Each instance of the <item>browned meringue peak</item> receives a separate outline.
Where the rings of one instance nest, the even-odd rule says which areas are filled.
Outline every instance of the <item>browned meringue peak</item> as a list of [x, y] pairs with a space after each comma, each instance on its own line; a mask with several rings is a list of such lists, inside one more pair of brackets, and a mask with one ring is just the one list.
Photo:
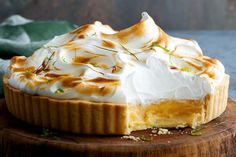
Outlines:
[[[224, 75], [224, 66], [217, 60], [204, 56], [196, 41], [187, 39], [175, 38], [165, 33], [162, 29], [158, 27], [150, 16], [144, 12], [141, 21], [131, 27], [118, 31], [113, 30], [110, 26], [98, 22], [82, 26], [72, 32], [56, 37], [37, 51], [29, 58], [19, 57], [13, 58], [10, 66], [11, 74], [9, 81], [10, 85], [31, 94], [36, 94], [63, 99], [82, 99], [94, 101], [115, 102], [125, 102], [133, 104], [144, 104], [166, 98], [171, 99], [197, 99], [202, 97], [209, 93], [214, 92], [214, 87], [220, 82]], [[62, 92], [55, 92], [62, 88]]]

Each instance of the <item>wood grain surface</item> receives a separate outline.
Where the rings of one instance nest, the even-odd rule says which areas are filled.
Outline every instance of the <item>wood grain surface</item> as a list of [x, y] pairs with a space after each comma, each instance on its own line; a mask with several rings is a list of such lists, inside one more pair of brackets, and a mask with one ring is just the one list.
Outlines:
[[[55, 156], [59, 157], [70, 156], [104, 156], [108, 157], [112, 156], [119, 157], [150, 157], [154, 156], [175, 157], [179, 156], [184, 157], [194, 157], [198, 156], [203, 157], [220, 157], [224, 156], [231, 157], [236, 157], [236, 102], [229, 100], [228, 102], [228, 106], [225, 113], [218, 118], [203, 126], [202, 132], [202, 136], [191, 136], [189, 128], [178, 130], [169, 130], [173, 133], [169, 135], [152, 135], [152, 140], [144, 141], [137, 141], [122, 139], [121, 136], [88, 136], [72, 134], [54, 131], [47, 132], [51, 135], [45, 137], [45, 131], [43, 134], [42, 128], [28, 125], [14, 118], [6, 109], [4, 99], [0, 99], [0, 140], [1, 138], [0, 146], [1, 156], [14, 157], [27, 157], [31, 156], [36, 157], [50, 157]], [[150, 129], [143, 131], [136, 131], [132, 133], [133, 136], [138, 137], [146, 136], [146, 138], [153, 134]]]
[[147, 11], [156, 20], [159, 25], [165, 29], [176, 29], [180, 30], [187, 29], [236, 29], [236, 0], [161, 0], [0, 0], [0, 21], [13, 14], [19, 14], [29, 18], [41, 20], [50, 19], [50, 20], [57, 19], [68, 20], [79, 25], [93, 22], [95, 20], [99, 20], [112, 26], [117, 29], [123, 28], [131, 25], [138, 21], [140, 17], [140, 13], [143, 11]]

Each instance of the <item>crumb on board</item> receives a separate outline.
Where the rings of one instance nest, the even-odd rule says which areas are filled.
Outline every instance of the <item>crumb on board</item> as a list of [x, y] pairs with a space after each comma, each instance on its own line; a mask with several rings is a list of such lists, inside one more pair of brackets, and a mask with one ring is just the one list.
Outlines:
[[168, 129], [162, 128], [153, 128], [151, 131], [151, 133], [155, 135], [155, 134], [162, 135], [168, 134], [172, 134]]
[[159, 129], [157, 133], [159, 135], [171, 134], [171, 133], [168, 129], [160, 128]]
[[186, 126], [186, 124], [184, 124], [180, 125], [182, 124], [178, 125], [177, 124], [176, 129], [185, 128]]
[[138, 141], [140, 141], [140, 137], [137, 137], [129, 135], [128, 136], [126, 135], [120, 138], [124, 139]]
[[153, 139], [153, 137], [149, 135], [150, 136], [141, 135], [143, 136], [137, 137], [129, 135], [124, 135], [126, 136], [121, 137], [121, 139], [131, 140], [136, 141], [146, 142], [154, 140]]
[[152, 136], [163, 135], [168, 134], [172, 134], [168, 129], [160, 128], [153, 128], [151, 131], [151, 135], [150, 133], [148, 138], [143, 136], [141, 137], [137, 137], [130, 135], [125, 135], [120, 138], [122, 139], [137, 141], [150, 141], [151, 138], [152, 140]]
[[156, 133], [159, 131], [156, 129], [152, 129], [152, 131], [151, 132], [155, 134]]

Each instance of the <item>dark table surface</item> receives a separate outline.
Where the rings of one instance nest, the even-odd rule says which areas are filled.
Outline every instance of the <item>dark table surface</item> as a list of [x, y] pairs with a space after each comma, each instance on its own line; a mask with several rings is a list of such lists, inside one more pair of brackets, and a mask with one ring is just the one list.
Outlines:
[[192, 38], [197, 41], [202, 49], [204, 54], [211, 57], [219, 59], [223, 64], [225, 66], [226, 74], [227, 72], [230, 76], [230, 81], [229, 96], [234, 99], [236, 99], [236, 31], [169, 31], [168, 33], [174, 36], [181, 37], [187, 37]]

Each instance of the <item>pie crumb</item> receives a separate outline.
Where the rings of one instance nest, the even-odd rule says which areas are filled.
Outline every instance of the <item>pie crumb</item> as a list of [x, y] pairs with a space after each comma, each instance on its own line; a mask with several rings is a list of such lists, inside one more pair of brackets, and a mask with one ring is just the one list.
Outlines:
[[151, 132], [155, 134], [156, 132], [157, 134], [157, 130], [155, 129], [154, 128]]
[[140, 141], [140, 138], [139, 137], [131, 136], [124, 136], [120, 138], [125, 139], [137, 141]]
[[171, 133], [168, 129], [160, 128], [159, 129], [157, 134], [160, 135], [171, 134]]

